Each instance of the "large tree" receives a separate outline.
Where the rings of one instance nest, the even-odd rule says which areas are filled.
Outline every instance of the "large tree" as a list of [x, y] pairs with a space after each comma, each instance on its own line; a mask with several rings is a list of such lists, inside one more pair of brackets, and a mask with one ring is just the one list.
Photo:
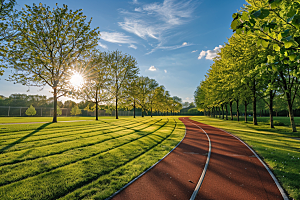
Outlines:
[[81, 11], [81, 9], [73, 11], [68, 9], [68, 6], [65, 5], [61, 8], [57, 6], [53, 10], [49, 7], [40, 3], [39, 5], [33, 4], [33, 6], [25, 5], [25, 9], [22, 10], [19, 20], [14, 22], [14, 29], [18, 31], [18, 36], [9, 43], [9, 50], [7, 54], [9, 58], [9, 65], [14, 68], [15, 72], [9, 79], [15, 82], [30, 86], [50, 86], [53, 90], [54, 109], [53, 116], [53, 122], [57, 122], [57, 99], [69, 92], [67, 87], [69, 77], [73, 74], [71, 70], [72, 66], [78, 59], [91, 50], [97, 45], [99, 32], [95, 29], [90, 29], [91, 20], [86, 23], [86, 18]]
[[17, 1], [13, 0], [0, 0], [0, 62], [3, 64], [0, 64], [0, 76], [2, 76], [4, 71], [3, 69], [7, 67], [7, 66], [2, 63], [5, 62], [7, 50], [6, 44], [12, 39], [16, 32], [13, 28], [12, 26], [13, 20], [15, 20], [17, 16], [17, 12], [13, 9]]

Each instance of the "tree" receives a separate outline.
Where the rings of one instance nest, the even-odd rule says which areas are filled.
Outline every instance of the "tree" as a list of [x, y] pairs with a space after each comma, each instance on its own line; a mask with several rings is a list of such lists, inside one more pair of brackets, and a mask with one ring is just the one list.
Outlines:
[[18, 31], [18, 36], [13, 40], [9, 42], [9, 49], [7, 54], [9, 65], [13, 67], [16, 71], [9, 79], [18, 83], [29, 86], [42, 86], [49, 85], [53, 90], [54, 109], [53, 116], [53, 122], [57, 122], [57, 99], [62, 96], [70, 92], [68, 81], [73, 73], [71, 70], [74, 63], [81, 57], [88, 53], [97, 45], [99, 32], [95, 29], [91, 30], [90, 26], [91, 20], [86, 23], [86, 18], [80, 10], [72, 11], [65, 4], [61, 9], [57, 6], [53, 10], [49, 7], [40, 3], [39, 5], [33, 4], [32, 7], [25, 5], [26, 8], [22, 10], [19, 20], [14, 22], [14, 29]]
[[182, 104], [182, 99], [176, 96], [173, 96], [171, 100], [171, 112], [173, 115], [178, 112], [180, 112], [181, 108], [182, 110], [182, 106], [181, 102]]
[[149, 87], [148, 100], [148, 107], [150, 107], [150, 113], [152, 118], [153, 112], [153, 107], [154, 105], [152, 104], [155, 104], [155, 97], [154, 99], [155, 94], [155, 90], [158, 86], [159, 84], [155, 81], [157, 80], [151, 79], [150, 78], [150, 82], [148, 87]]
[[13, 10], [14, 5], [15, 7], [16, 1], [14, 0], [7, 0], [9, 1], [4, 0], [0, 0], [0, 62], [3, 62], [0, 65], [0, 76], [2, 76], [4, 71], [3, 69], [7, 67], [3, 64], [3, 63], [6, 59], [6, 54], [7, 50], [6, 43], [10, 41], [13, 37], [15, 35], [15, 31], [11, 25], [13, 20], [17, 17], [17, 13]]
[[80, 73], [84, 74], [86, 80], [84, 86], [73, 93], [77, 98], [81, 98], [96, 105], [92, 108], [95, 108], [96, 112], [96, 120], [98, 120], [98, 110], [100, 102], [106, 102], [112, 99], [112, 96], [108, 89], [108, 77], [109, 69], [107, 66], [105, 55], [107, 54], [95, 51], [87, 59], [83, 60], [76, 71], [80, 71]]
[[142, 110], [142, 117], [144, 117], [146, 109], [147, 111], [149, 107], [151, 111], [151, 115], [152, 117], [152, 113], [153, 97], [155, 88], [159, 85], [158, 84], [154, 79], [150, 79], [149, 77], [145, 77], [141, 76], [142, 77], [138, 77], [137, 82], [137, 102], [139, 106]]
[[138, 69], [136, 61], [133, 57], [126, 54], [121, 54], [123, 53], [119, 51], [115, 51], [113, 52], [107, 53], [105, 57], [106, 59], [106, 63], [109, 69], [108, 78], [108, 82], [107, 82], [110, 86], [108, 89], [110, 92], [114, 97], [115, 103], [116, 119], [118, 119], [118, 102], [123, 96], [125, 85], [130, 84], [130, 80], [134, 79], [134, 78], [138, 73], [139, 69]]
[[125, 107], [129, 110], [133, 109], [133, 116], [135, 119], [136, 115], [136, 109], [137, 105], [136, 104], [138, 96], [138, 83], [139, 77], [135, 76], [137, 77], [135, 77], [129, 81], [129, 85], [128, 83], [125, 87], [124, 93], [125, 97], [122, 103], [124, 106]]
[[165, 104], [164, 105], [165, 95], [165, 88], [164, 86], [160, 86], [155, 89], [153, 99], [152, 98], [153, 104], [153, 109], [152, 107], [153, 111], [160, 113], [158, 112], [161, 112], [162, 114]]
[[75, 102], [71, 100], [66, 100], [63, 105], [64, 108], [71, 108], [77, 105], [76, 102]]
[[72, 114], [70, 115], [77, 115], [81, 114], [81, 108], [80, 110], [77, 104], [76, 106], [75, 106], [72, 108], [70, 113]]
[[31, 105], [30, 106], [26, 111], [25, 114], [29, 116], [32, 116], [36, 114], [36, 112], [35, 108]]
[[266, 65], [278, 73], [277, 82], [280, 86], [281, 91], [284, 92], [288, 106], [291, 125], [293, 132], [297, 132], [296, 127], [293, 110], [293, 104], [295, 100], [296, 94], [299, 89], [300, 81], [299, 82], [300, 74], [299, 70], [300, 48], [300, 16], [299, 12], [300, 6], [299, 2], [288, 0], [278, 0], [260, 1], [257, 3], [253, 0], [247, 0], [250, 4], [237, 13], [233, 14], [233, 19], [231, 27], [238, 34], [249, 33], [254, 34], [259, 38], [257, 41], [257, 45], [267, 48], [270, 46], [277, 52], [276, 55], [268, 55], [268, 60]]

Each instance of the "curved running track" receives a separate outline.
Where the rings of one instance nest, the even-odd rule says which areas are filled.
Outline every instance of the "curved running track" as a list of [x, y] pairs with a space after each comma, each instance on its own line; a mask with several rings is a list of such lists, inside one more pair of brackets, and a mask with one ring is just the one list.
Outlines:
[[186, 125], [186, 136], [174, 151], [173, 151], [154, 167], [134, 182], [117, 194], [113, 196], [113, 200], [124, 200], [157, 199], [168, 200], [174, 199], [187, 200], [191, 198], [199, 180], [200, 176], [203, 172], [209, 151], [209, 145], [208, 138], [205, 133], [207, 133], [211, 141], [211, 154], [207, 170], [199, 191], [195, 195], [195, 199], [247, 199], [251, 200], [256, 199], [287, 199], [284, 193], [282, 195], [268, 171], [250, 149], [237, 139], [231, 135], [219, 129], [185, 118], [179, 118]]

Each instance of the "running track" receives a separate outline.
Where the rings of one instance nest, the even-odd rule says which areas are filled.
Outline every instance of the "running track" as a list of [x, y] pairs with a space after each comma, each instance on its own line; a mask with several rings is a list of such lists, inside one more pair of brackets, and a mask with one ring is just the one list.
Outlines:
[[186, 136], [176, 149], [150, 170], [127, 187], [112, 197], [115, 200], [136, 200], [147, 199], [152, 200], [159, 199], [164, 200], [179, 199], [181, 200], [190, 199], [195, 189], [201, 174], [203, 172], [208, 155], [209, 145], [208, 139], [204, 131], [207, 133], [211, 141], [211, 154], [206, 173], [198, 193], [195, 192], [195, 199], [220, 199], [224, 200], [228, 199], [247, 199], [251, 200], [258, 199], [271, 200], [284, 199], [274, 181], [264, 166], [255, 156], [251, 150], [240, 141], [231, 135], [218, 129], [186, 118], [179, 118], [186, 125]]

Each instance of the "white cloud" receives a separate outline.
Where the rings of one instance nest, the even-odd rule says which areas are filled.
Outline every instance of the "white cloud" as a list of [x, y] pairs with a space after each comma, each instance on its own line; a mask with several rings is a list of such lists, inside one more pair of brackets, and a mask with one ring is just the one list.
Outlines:
[[194, 53], [198, 51], [199, 50], [195, 50], [190, 53]]
[[135, 45], [131, 44], [132, 45], [128, 46], [130, 48], [137, 49], [137, 47]]
[[138, 3], [138, 0], [133, 0], [133, 3], [136, 4]]
[[167, 70], [164, 70], [165, 73], [167, 73]]
[[184, 100], [184, 102], [190, 102], [188, 103], [194, 102], [194, 99], [192, 98], [186, 97]]
[[101, 32], [101, 34], [100, 39], [101, 39], [108, 42], [115, 43], [121, 43], [126, 44], [126, 43], [130, 44], [135, 43], [137, 43], [130, 38], [130, 37], [125, 35], [125, 34], [117, 32]]
[[206, 54], [206, 51], [203, 51], [203, 49], [199, 55], [198, 59], [202, 59], [202, 56], [203, 58]]
[[98, 45], [103, 48], [106, 49], [108, 49], [107, 45], [101, 44], [103, 43], [98, 42]]
[[[124, 16], [124, 20], [118, 23], [121, 28], [126, 31], [132, 33], [145, 40], [152, 39], [156, 42], [150, 41], [152, 42], [148, 44], [154, 47], [151, 51], [155, 51], [159, 45], [165, 44], [176, 34], [173, 34], [173, 30], [179, 26], [185, 24], [193, 18], [193, 14], [196, 4], [190, 0], [186, 1], [174, 0], [165, 0], [161, 3], [155, 3], [143, 4], [139, 3], [140, 6], [131, 11], [126, 11], [122, 10], [121, 12]], [[182, 45], [188, 45], [185, 41]], [[133, 1], [133, 3], [138, 3], [137, 1]]]
[[224, 46], [220, 45], [217, 47], [216, 47], [212, 50], [208, 50], [206, 51], [202, 50], [199, 55], [198, 59], [203, 59], [201, 58], [205, 57], [205, 59], [211, 60], [219, 55], [216, 54], [220, 51], [219, 50]]
[[189, 43], [185, 42], [181, 45], [184, 46], [185, 46]]
[[152, 71], [156, 71], [157, 69], [153, 66], [152, 66], [147, 70]]
[[154, 48], [149, 52], [146, 54], [150, 54], [152, 53], [158, 49], [167, 50], [173, 50], [188, 46], [190, 46], [193, 44], [183, 43], [182, 45], [166, 46], [162, 46], [162, 43], [161, 43], [157, 45], [158, 46]]
[[136, 7], [134, 11], [138, 12], [142, 12], [142, 8], [140, 7], [137, 8]]
[[125, 17], [124, 22], [119, 22], [119, 24], [123, 29], [127, 31], [135, 34], [140, 37], [144, 39], [147, 39], [147, 37], [150, 37], [158, 40], [158, 31], [157, 27], [149, 26], [141, 20], [136, 20], [128, 18], [126, 18]]

